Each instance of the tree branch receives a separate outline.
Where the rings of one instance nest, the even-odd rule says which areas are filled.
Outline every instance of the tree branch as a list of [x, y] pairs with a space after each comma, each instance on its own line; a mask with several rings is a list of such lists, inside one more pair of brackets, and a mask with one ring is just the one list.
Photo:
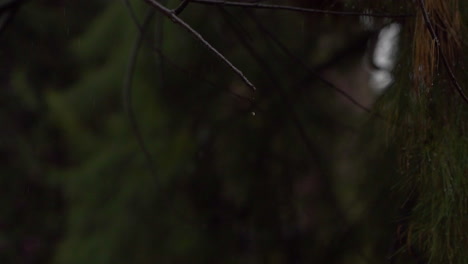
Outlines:
[[191, 2], [200, 4], [209, 5], [219, 5], [239, 7], [252, 8], [263, 9], [278, 10], [298, 12], [330, 15], [339, 16], [365, 16], [370, 17], [393, 18], [401, 18], [412, 17], [415, 15], [409, 14], [385, 14], [360, 12], [342, 11], [336, 11], [305, 8], [290, 6], [283, 5], [265, 4], [257, 2], [239, 2], [219, 0], [191, 0]]
[[134, 10], [134, 9], [129, 0], [122, 0], [122, 1], [127, 9], [132, 20], [134, 24], [138, 29], [141, 34], [142, 28], [142, 26], [139, 21]]
[[[162, 86], [164, 82], [165, 78], [163, 71], [164, 66], [166, 62], [179, 71], [189, 75], [189, 70], [182, 67], [178, 65], [169, 58], [163, 54], [162, 50], [160, 49], [162, 41], [163, 41], [162, 24], [160, 24], [164, 21], [160, 21], [159, 25], [160, 25], [156, 38], [158, 43], [156, 46], [151, 45], [151, 50], [159, 57], [160, 61], [159, 65], [161, 69], [160, 74]], [[142, 27], [139, 22], [134, 10], [129, 0], [122, 0], [129, 12], [131, 18], [137, 28], [141, 33]], [[236, 98], [247, 102], [251, 105], [255, 104], [254, 100], [236, 93], [228, 89], [227, 93]], [[220, 88], [216, 84], [207, 79], [200, 75], [195, 75], [196, 78], [214, 88]], [[158, 19], [163, 17], [157, 17]]]
[[149, 4], [160, 11], [163, 14], [172, 20], [176, 24], [180, 25], [184, 29], [192, 35], [213, 53], [218, 57], [233, 71], [241, 78], [244, 83], [254, 91], [256, 91], [256, 87], [252, 84], [244, 74], [217, 50], [207, 41], [203, 38], [204, 37], [191, 27], [183, 20], [178, 17], [173, 10], [167, 8], [155, 0], [144, 0]]
[[299, 136], [304, 144], [305, 148], [310, 155], [315, 165], [320, 172], [323, 191], [322, 193], [336, 212], [340, 219], [344, 219], [343, 214], [339, 207], [338, 202], [332, 191], [332, 184], [329, 178], [323, 176], [329, 176], [331, 173], [328, 167], [322, 164], [326, 164], [323, 155], [320, 154], [315, 142], [312, 141], [295, 108], [295, 104], [290, 98], [285, 90], [280, 84], [281, 83], [277, 78], [277, 76], [268, 64], [255, 49], [242, 35], [229, 18], [230, 14], [220, 7], [221, 14], [237, 36], [246, 50], [265, 72], [269, 79], [273, 88], [277, 91], [280, 99], [285, 106], [286, 112], [299, 134]]
[[156, 170], [153, 164], [153, 160], [151, 155], [145, 144], [144, 140], [138, 125], [135, 114], [133, 110], [132, 97], [132, 88], [133, 78], [135, 70], [138, 54], [142, 45], [144, 38], [145, 33], [150, 21], [154, 14], [152, 10], [146, 16], [142, 25], [138, 24], [139, 32], [138, 36], [134, 43], [130, 56], [129, 61], [126, 72], [124, 82], [122, 93], [122, 99], [124, 107], [129, 119], [132, 130], [137, 139], [139, 145], [144, 154], [145, 159], [152, 174], [156, 176]]
[[174, 14], [177, 15], [178, 15], [186, 8], [190, 1], [191, 0], [183, 0], [181, 4], [174, 10]]
[[450, 79], [455, 88], [459, 94], [468, 105], [468, 98], [466, 94], [464, 93], [463, 89], [458, 82], [455, 75], [452, 70], [446, 56], [441, 48], [441, 45], [437, 35], [430, 19], [423, 0], [419, 0], [419, 4], [426, 24], [426, 27], [429, 31], [439, 51], [440, 55], [442, 58], [443, 64], [449, 74]]
[[349, 94], [343, 90], [339, 88], [329, 81], [310, 68], [304, 61], [292, 53], [278, 38], [261, 24], [253, 15], [249, 13], [252, 20], [256, 23], [257, 27], [275, 43], [282, 51], [284, 53], [305, 69], [310, 74], [315, 77], [330, 88], [344, 97], [356, 106], [361, 109], [368, 113], [372, 112], [370, 109], [359, 102]]

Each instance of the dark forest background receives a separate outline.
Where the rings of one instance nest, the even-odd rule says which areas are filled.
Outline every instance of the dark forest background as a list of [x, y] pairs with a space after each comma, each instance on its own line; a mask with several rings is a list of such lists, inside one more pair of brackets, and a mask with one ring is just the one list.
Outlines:
[[[353, 15], [298, 12], [191, 3], [179, 15], [238, 68], [258, 88], [254, 92], [222, 61], [188, 32], [144, 1], [81, 1], [49, 0], [25, 1], [0, 1], [0, 263], [90, 263], [350, 263], [468, 263], [466, 245], [468, 150], [466, 105], [441, 76], [433, 92], [426, 92], [420, 100], [411, 93], [415, 77], [412, 72], [413, 26], [418, 9], [415, 1], [368, 1], [325, 0], [256, 1], [266, 4], [290, 5], [323, 10], [359, 13]], [[393, 77], [384, 90], [376, 90], [369, 81], [379, 68], [375, 61], [375, 47], [382, 29], [398, 24], [401, 28], [395, 52], [390, 55], [395, 64], [384, 70]], [[461, 84], [468, 85], [463, 56], [458, 56], [456, 75]], [[162, 1], [164, 6], [175, 9], [181, 1]], [[370, 17], [365, 14], [392, 14], [398, 17]], [[459, 8], [463, 18], [468, 6], [462, 2]]]

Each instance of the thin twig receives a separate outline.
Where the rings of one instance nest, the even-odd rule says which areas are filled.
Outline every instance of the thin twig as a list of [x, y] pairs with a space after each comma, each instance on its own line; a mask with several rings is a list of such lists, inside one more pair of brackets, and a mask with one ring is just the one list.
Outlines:
[[130, 2], [129, 0], [122, 0], [122, 1], [126, 7], [129, 12], [131, 18], [135, 26], [137, 26], [138, 30], [141, 32], [142, 30], [141, 25], [137, 17], [133, 7]]
[[464, 101], [468, 104], [468, 98], [466, 94], [464, 93], [463, 89], [458, 82], [451, 68], [447, 58], [442, 49], [441, 50], [441, 45], [437, 35], [430, 19], [423, 0], [419, 0], [419, 4], [422, 11], [423, 15], [426, 25], [426, 27], [429, 31], [439, 51], [440, 55], [442, 58], [444, 67], [445, 67], [449, 74], [450, 79], [452, 83], [455, 87], [460, 96], [462, 97]]
[[[171, 66], [179, 71], [184, 73], [188, 75], [191, 74], [189, 70], [177, 64], [165, 55], [162, 52], [159, 48], [155, 47], [151, 48], [157, 55]], [[256, 102], [250, 98], [244, 96], [236, 93], [230, 90], [227, 90], [227, 94], [228, 93], [234, 97], [245, 101], [252, 105]], [[206, 78], [201, 75], [195, 75], [194, 77], [205, 83], [213, 88], [217, 88], [219, 86], [207, 78]]]
[[[157, 179], [156, 168], [153, 164], [154, 162], [151, 154], [146, 146], [141, 132], [138, 125], [132, 104], [132, 84], [135, 71], [136, 63], [139, 51], [143, 43], [149, 23], [154, 15], [155, 10], [151, 10], [145, 18], [143, 24], [139, 24], [137, 19], [132, 19], [139, 32], [139, 34], [133, 46], [125, 77], [122, 94], [124, 107], [130, 121], [132, 130], [137, 139], [139, 145], [143, 152], [150, 171], [151, 175]], [[160, 197], [164, 200], [162, 204], [166, 210], [172, 209], [177, 216], [184, 220], [185, 225], [190, 226], [194, 225], [193, 221], [183, 213], [170, 205], [171, 201], [163, 196]], [[129, 2], [128, 8], [131, 17], [136, 18], [137, 17]]]
[[371, 13], [363, 12], [341, 11], [336, 11], [305, 8], [291, 6], [281, 5], [267, 4], [259, 3], [226, 1], [222, 0], [191, 0], [191, 2], [200, 4], [209, 5], [219, 5], [239, 7], [252, 8], [262, 9], [279, 10], [298, 12], [330, 15], [339, 16], [364, 16], [371, 17], [394, 18], [402, 18], [415, 16], [411, 14], [391, 14]]
[[[164, 29], [165, 18], [162, 16], [157, 16], [155, 19], [156, 26], [155, 29], [156, 30], [155, 35], [155, 39], [154, 43], [151, 43], [151, 49], [158, 49], [159, 51], [160, 52], [156, 53], [155, 60], [156, 64], [158, 64], [159, 72], [159, 79], [160, 87], [165, 87], [166, 81], [165, 68], [166, 70], [166, 61], [162, 51], [164, 40], [165, 40]], [[162, 3], [165, 4], [167, 3], [167, 0], [163, 0]]]
[[133, 110], [132, 97], [132, 85], [138, 54], [142, 45], [144, 38], [145, 32], [149, 23], [155, 12], [152, 9], [146, 16], [142, 25], [137, 24], [140, 30], [137, 38], [134, 43], [127, 68], [125, 76], [122, 94], [122, 97], [124, 108], [128, 116], [133, 132], [137, 139], [139, 145], [145, 156], [146, 161], [150, 170], [153, 175], [156, 175], [156, 170], [153, 164], [153, 160], [151, 155], [145, 144], [144, 140], [138, 125], [135, 114]]
[[[262, 58], [251, 44], [243, 37], [241, 32], [237, 30], [233, 22], [231, 21], [232, 17], [227, 17], [231, 15], [221, 7], [219, 8], [223, 16], [227, 23], [229, 23], [232, 29], [246, 50], [265, 72], [271, 82], [273, 88], [277, 90], [280, 99], [285, 106], [286, 112], [299, 134], [300, 138], [304, 144], [307, 151], [317, 167], [322, 174], [320, 175], [330, 175], [329, 167], [322, 165], [327, 163], [323, 161], [323, 155], [320, 155], [319, 151], [307, 132], [307, 130], [300, 118], [294, 103], [289, 97], [286, 91], [280, 84], [281, 82], [278, 80], [276, 75], [266, 61]], [[343, 218], [342, 213], [339, 208], [336, 198], [333, 194], [332, 185], [329, 178], [322, 176], [321, 181], [323, 185], [323, 193], [330, 203], [330, 204], [334, 206], [338, 215]]]
[[144, 0], [148, 3], [157, 9], [163, 14], [172, 20], [176, 24], [178, 24], [184, 29], [190, 33], [206, 47], [218, 57], [242, 79], [244, 83], [254, 91], [256, 91], [256, 87], [252, 84], [244, 74], [217, 50], [207, 41], [203, 37], [203, 36], [191, 27], [183, 20], [176, 15], [173, 10], [168, 9], [161, 4], [155, 0]]
[[175, 15], [179, 15], [187, 6], [189, 4], [190, 0], [183, 0], [181, 4], [173, 11]]
[[341, 95], [347, 99], [352, 103], [358, 107], [366, 112], [370, 113], [371, 111], [370, 109], [362, 104], [354, 98], [349, 94], [321, 76], [310, 68], [303, 60], [299, 58], [295, 55], [272, 33], [261, 24], [253, 15], [249, 13], [252, 20], [256, 23], [258, 28], [268, 36], [284, 53], [294, 60], [304, 68], [310, 74], [314, 76], [322, 82]]
[[[167, 56], [165, 56], [160, 48], [163, 41], [163, 30], [162, 23], [165, 21], [161, 20], [158, 24], [159, 28], [156, 38], [158, 42], [157, 46], [151, 46], [151, 50], [158, 56], [160, 61], [159, 65], [161, 70], [160, 71], [161, 87], [165, 81], [165, 77], [164, 72], [165, 62], [167, 62], [172, 66], [178, 70], [187, 74], [190, 71], [178, 65], [174, 62], [170, 60]], [[141, 33], [142, 29], [134, 10], [129, 0], [122, 0], [126, 6], [130, 14], [130, 16], [135, 25]], [[245, 101], [254, 106], [254, 100], [236, 93], [228, 89], [227, 93], [237, 98]], [[218, 86], [209, 80], [200, 75], [196, 75], [199, 79], [214, 88]], [[163, 17], [157, 17], [158, 19]]]

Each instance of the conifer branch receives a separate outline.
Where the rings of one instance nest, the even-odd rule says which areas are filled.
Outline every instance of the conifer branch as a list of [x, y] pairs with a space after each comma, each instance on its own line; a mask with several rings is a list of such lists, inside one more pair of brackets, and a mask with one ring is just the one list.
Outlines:
[[460, 85], [456, 78], [456, 77], [451, 68], [447, 58], [445, 54], [441, 48], [441, 44], [439, 39], [436, 33], [433, 25], [431, 21], [423, 0], [419, 0], [419, 4], [426, 24], [426, 27], [430, 33], [438, 49], [443, 62], [443, 64], [447, 71], [449, 75], [451, 81], [455, 88], [459, 94], [468, 105], [468, 96], [464, 93], [463, 89]]

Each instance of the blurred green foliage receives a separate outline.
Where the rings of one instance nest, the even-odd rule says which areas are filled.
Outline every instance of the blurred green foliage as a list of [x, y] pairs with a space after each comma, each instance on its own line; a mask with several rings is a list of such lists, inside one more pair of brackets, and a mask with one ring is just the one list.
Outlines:
[[[205, 6], [190, 3], [181, 16], [246, 74], [259, 90], [254, 94], [217, 58], [185, 31], [156, 12], [146, 29], [130, 87], [124, 86], [132, 51], [141, 30], [130, 15], [132, 9], [119, 1], [97, 1], [85, 4], [78, 1], [31, 1], [24, 4], [13, 21], [0, 36], [0, 107], [0, 194], [0, 263], [281, 263], [386, 263], [395, 241], [395, 234], [401, 215], [398, 208], [407, 198], [405, 190], [394, 189], [404, 183], [397, 165], [399, 145], [386, 139], [389, 123], [377, 113], [365, 113], [345, 100], [311, 72], [326, 76], [331, 72], [332, 82], [347, 78], [338, 74], [352, 71], [360, 65], [368, 43], [388, 20], [375, 20], [375, 29], [364, 28], [358, 17], [321, 16], [273, 11]], [[398, 83], [378, 101], [379, 111], [400, 122], [402, 112], [394, 112], [394, 98], [405, 105], [404, 83]], [[324, 1], [301, 4], [316, 8], [350, 10], [353, 1]], [[356, 1], [356, 7], [371, 8], [376, 12], [401, 12], [401, 7]], [[140, 26], [151, 8], [142, 1], [130, 1]], [[466, 154], [465, 141], [456, 148], [446, 148], [445, 163]], [[123, 106], [125, 100], [131, 100], [137, 132]], [[349, 84], [346, 91], [365, 100], [371, 92], [357, 93]], [[423, 148], [429, 152], [443, 145], [445, 141], [435, 141]], [[411, 252], [404, 252], [401, 263], [416, 263]], [[408, 137], [397, 128], [392, 135], [403, 138]], [[149, 157], [138, 141], [138, 135], [142, 138]], [[179, 1], [168, 1], [167, 6], [176, 7]], [[293, 56], [288, 55], [278, 42], [282, 43]], [[126, 97], [125, 89], [130, 89], [131, 97]]]

